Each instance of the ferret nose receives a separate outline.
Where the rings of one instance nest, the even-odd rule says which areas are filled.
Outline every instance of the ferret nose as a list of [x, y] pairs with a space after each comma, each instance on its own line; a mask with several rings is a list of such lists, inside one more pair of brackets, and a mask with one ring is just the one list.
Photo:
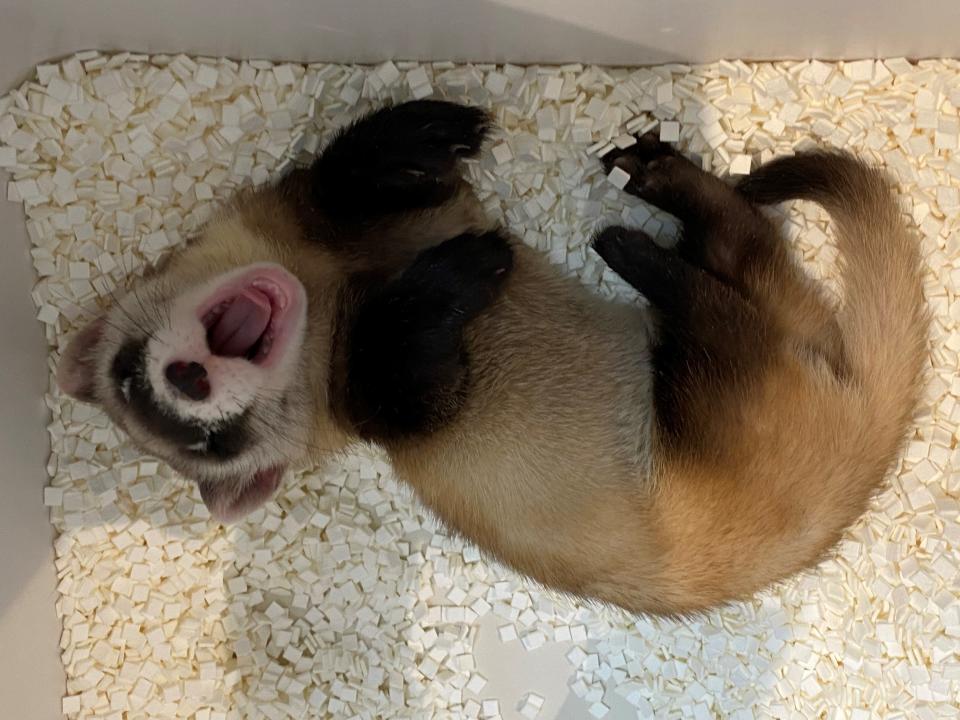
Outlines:
[[189, 362], [177, 361], [169, 364], [165, 370], [165, 375], [168, 381], [180, 392], [189, 399], [196, 401], [202, 401], [208, 398], [210, 393], [210, 385], [205, 368], [197, 362]]

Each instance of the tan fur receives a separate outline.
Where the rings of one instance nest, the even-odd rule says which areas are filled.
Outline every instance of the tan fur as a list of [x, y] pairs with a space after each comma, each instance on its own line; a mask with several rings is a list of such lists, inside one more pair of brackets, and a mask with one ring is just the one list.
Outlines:
[[[712, 431], [699, 457], [672, 457], [662, 448], [645, 446], [652, 419], [643, 417], [649, 390], [639, 367], [644, 320], [637, 311], [594, 303], [544, 274], [541, 260], [523, 252], [503, 299], [475, 329], [472, 349], [477, 365], [476, 391], [456, 422], [427, 441], [391, 450], [399, 472], [441, 518], [492, 554], [545, 584], [640, 611], [673, 614], [695, 611], [746, 596], [817, 562], [857, 518], [895, 460], [919, 393], [927, 323], [922, 300], [917, 240], [905, 227], [881, 176], [873, 173], [850, 178], [849, 197], [824, 198], [838, 221], [847, 302], [838, 319], [851, 379], [844, 383], [805, 350], [812, 336], [836, 343], [835, 320], [812, 283], [799, 274], [793, 284], [757, 284], [758, 293], [777, 308], [785, 336], [773, 362], [738, 397], [725, 397], [722, 387], [701, 408]], [[649, 458], [655, 458], [652, 476], [646, 475]]]
[[[535, 251], [517, 246], [514, 269], [502, 299], [472, 327], [470, 347], [472, 384], [469, 398], [454, 422], [425, 440], [388, 447], [401, 477], [409, 481], [422, 499], [454, 529], [532, 577], [573, 592], [585, 593], [590, 584], [608, 574], [605, 558], [618, 556], [614, 535], [641, 522], [648, 499], [652, 416], [648, 367], [649, 319], [636, 307], [614, 305], [588, 295], [571, 281], [558, 278]], [[610, 508], [630, 496], [637, 511], [626, 525], [609, 525]], [[638, 561], [650, 543], [633, 543], [630, 555]]]
[[[393, 442], [387, 447], [399, 475], [448, 526], [502, 561], [546, 585], [641, 612], [681, 614], [741, 598], [818, 561], [862, 511], [896, 458], [918, 396], [926, 330], [916, 238], [906, 229], [882, 176], [861, 168], [843, 181], [844, 193], [820, 197], [837, 220], [847, 303], [837, 315], [785, 253], [770, 272], [761, 268], [748, 279], [753, 300], [773, 318], [775, 346], [753, 376], [735, 388], [716, 386], [694, 399], [704, 433], [690, 453], [673, 450], [658, 438], [649, 350], [657, 331], [650, 313], [639, 306], [603, 302], [572, 281], [558, 277], [538, 253], [516, 244], [514, 266], [500, 298], [467, 328], [471, 386], [464, 406], [449, 424], [425, 437]], [[304, 416], [283, 418], [297, 432], [312, 423], [298, 460], [323, 459], [346, 447], [353, 437], [336, 408], [344, 377], [342, 318], [351, 312], [346, 274], [357, 271], [390, 274], [424, 248], [461, 233], [490, 227], [465, 184], [451, 201], [437, 209], [396, 217], [318, 241], [300, 225], [289, 198], [271, 189], [248, 195], [211, 222], [202, 236], [170, 261], [149, 287], [153, 302], [230, 269], [258, 261], [280, 262], [299, 277], [308, 292], [309, 314], [300, 388]], [[337, 244], [360, 249], [337, 253]]]

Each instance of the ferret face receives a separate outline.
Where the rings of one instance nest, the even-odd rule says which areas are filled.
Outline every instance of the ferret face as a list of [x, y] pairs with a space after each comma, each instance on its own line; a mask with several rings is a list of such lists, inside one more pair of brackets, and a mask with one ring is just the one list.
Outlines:
[[226, 522], [241, 516], [271, 497], [288, 465], [305, 461], [316, 405], [309, 389], [322, 383], [323, 364], [303, 362], [309, 300], [303, 280], [283, 264], [283, 249], [235, 224], [213, 227], [99, 318], [79, 333], [64, 352], [57, 375], [62, 390], [81, 400], [97, 403], [137, 444], [198, 484], [205, 503], [215, 517]]
[[[509, 267], [510, 249], [501, 238], [488, 247], [480, 237], [465, 237], [460, 244], [477, 248], [478, 261], [463, 263], [450, 251], [414, 264], [419, 251], [488, 225], [473, 191], [461, 178], [460, 157], [477, 155], [490, 123], [484, 111], [437, 101], [418, 101], [376, 111], [339, 132], [309, 168], [295, 169], [275, 184], [243, 192], [206, 226], [202, 233], [75, 337], [64, 352], [57, 372], [60, 389], [80, 400], [97, 403], [136, 444], [197, 483], [208, 509], [221, 521], [237, 519], [273, 496], [287, 466], [301, 466], [339, 451], [353, 438], [372, 439], [375, 428], [402, 420], [396, 435], [409, 435], [447, 415], [465, 374], [460, 366], [460, 326], [477, 300], [491, 297]], [[427, 335], [412, 346], [430, 357], [397, 358], [395, 338], [402, 326]], [[435, 318], [437, 304], [452, 309], [440, 335], [421, 325], [419, 312]], [[446, 378], [450, 387], [423, 386], [422, 379]], [[473, 279], [464, 267], [491, 275]], [[403, 279], [411, 262], [415, 276]], [[462, 294], [465, 305], [450, 302]]]

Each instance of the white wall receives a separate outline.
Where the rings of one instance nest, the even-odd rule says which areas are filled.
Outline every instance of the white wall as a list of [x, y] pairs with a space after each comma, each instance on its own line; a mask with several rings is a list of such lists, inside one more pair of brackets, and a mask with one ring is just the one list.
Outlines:
[[[724, 57], [769, 58], [896, 56], [960, 56], [960, 0], [923, 0], [912, 7], [898, 0], [507, 0], [144, 0], [0, 0], [0, 93], [25, 77], [35, 63], [85, 48], [122, 49], [290, 59], [378, 61], [387, 58], [561, 62], [577, 60], [632, 65], [676, 60], [701, 61]], [[0, 491], [0, 716], [22, 720], [51, 720], [58, 716], [62, 678], [57, 655], [58, 630], [53, 609], [55, 598], [50, 532], [41, 503], [46, 445], [41, 397], [46, 383], [45, 348], [29, 297], [32, 275], [19, 207], [0, 201]]]
[[[34, 280], [20, 206], [0, 200], [0, 717], [21, 720], [51, 720], [59, 716], [63, 679], [58, 647], [60, 631], [54, 608], [56, 599], [51, 527], [42, 502], [48, 446], [45, 430], [47, 415], [42, 398], [47, 385], [46, 348], [29, 293]], [[5, 179], [0, 172], [0, 198], [5, 198]]]
[[960, 3], [955, 0], [922, 0], [912, 5], [897, 0], [539, 0], [208, 0], [0, 0], [0, 16], [5, 36], [1, 45], [0, 85], [8, 85], [11, 71], [21, 72], [31, 63], [78, 49], [115, 48], [296, 59], [373, 61], [387, 57], [486, 60], [525, 62], [579, 60], [621, 64], [638, 64], [672, 60], [710, 60], [722, 57], [775, 58], [817, 56], [826, 58], [901, 55], [927, 57], [960, 55]]

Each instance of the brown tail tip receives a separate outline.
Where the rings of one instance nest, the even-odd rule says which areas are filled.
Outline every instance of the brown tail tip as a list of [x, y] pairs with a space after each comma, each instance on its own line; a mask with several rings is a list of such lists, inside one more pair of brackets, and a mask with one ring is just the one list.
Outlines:
[[840, 196], [855, 194], [868, 188], [872, 190], [883, 189], [885, 185], [882, 174], [866, 165], [847, 152], [831, 150], [818, 150], [776, 159], [764, 165], [737, 185], [737, 190], [752, 202], [763, 205], [775, 204], [793, 199], [811, 200], [822, 204]]

